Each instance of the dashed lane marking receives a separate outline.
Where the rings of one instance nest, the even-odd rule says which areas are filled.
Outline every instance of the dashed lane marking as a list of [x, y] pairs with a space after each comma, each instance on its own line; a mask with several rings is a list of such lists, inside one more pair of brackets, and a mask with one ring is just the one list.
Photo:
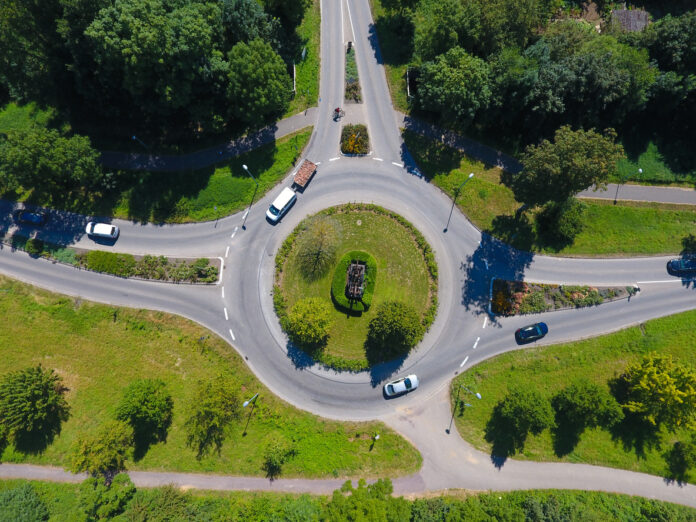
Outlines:
[[488, 318], [487, 316], [484, 318], [483, 329], [485, 329], [487, 324]]
[[225, 319], [228, 320], [229, 320], [227, 309], [225, 306], [223, 309], [224, 311]]
[[341, 158], [339, 157], [333, 157], [335, 158], [330, 158], [329, 160], [330, 162], [335, 161]]
[[394, 162], [390, 162], [394, 165], [398, 167], [403, 168], [403, 163]]
[[236, 339], [232, 330], [233, 329], [229, 329], [229, 332], [231, 337], [233, 341], [236, 341]]
[[468, 360], [469, 358], [469, 356], [465, 357], [465, 358], [460, 365], [460, 368], [464, 366]]
[[227, 258], [229, 253], [229, 248], [230, 250], [229, 244], [226, 248], [225, 254], [225, 258]]
[[222, 299], [224, 299], [225, 295], [224, 287], [222, 287], [221, 291], [221, 295]]
[[243, 215], [243, 219], [247, 219], [246, 218], [249, 212], [249, 209], [247, 209]]
[[478, 336], [473, 346], [473, 349], [476, 349], [478, 344], [480, 340], [480, 336], [479, 338]]
[[372, 158], [373, 160], [382, 162], [384, 160], [381, 158]]
[[231, 237], [232, 240], [235, 236], [238, 230], [238, 228], [236, 225], [235, 228], [233, 231], [233, 232], [230, 237]]

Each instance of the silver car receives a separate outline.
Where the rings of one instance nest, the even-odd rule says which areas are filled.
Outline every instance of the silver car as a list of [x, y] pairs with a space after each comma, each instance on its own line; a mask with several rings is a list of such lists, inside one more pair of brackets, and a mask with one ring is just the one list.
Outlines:
[[414, 373], [405, 377], [385, 384], [384, 389], [385, 395], [389, 397], [400, 395], [414, 390], [418, 387], [419, 383], [417, 376]]

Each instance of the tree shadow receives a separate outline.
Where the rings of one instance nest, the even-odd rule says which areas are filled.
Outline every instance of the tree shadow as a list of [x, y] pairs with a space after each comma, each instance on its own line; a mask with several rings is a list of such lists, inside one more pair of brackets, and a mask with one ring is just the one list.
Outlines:
[[286, 354], [296, 369], [303, 370], [312, 366], [316, 363], [313, 354], [316, 355], [316, 352], [301, 348], [290, 341], [288, 341], [286, 345]]
[[371, 366], [369, 371], [370, 375], [370, 383], [373, 388], [377, 387], [392, 376], [399, 371], [407, 357], [407, 355], [403, 355], [388, 361], [377, 364]]
[[580, 441], [580, 438], [585, 429], [583, 425], [576, 425], [566, 420], [560, 421], [557, 415], [556, 420], [556, 427], [552, 428], [551, 433], [554, 452], [558, 458], [566, 456], [574, 450]]
[[498, 403], [494, 408], [485, 428], [485, 440], [492, 445], [490, 458], [496, 468], [502, 468], [506, 460], [524, 447], [527, 435], [526, 433], [522, 434], [516, 433], [515, 428], [501, 412], [502, 403]]
[[682, 238], [681, 244], [682, 242], [682, 249], [680, 253], [683, 256], [692, 255], [696, 254], [696, 234], [690, 234]]
[[61, 432], [62, 420], [57, 418], [52, 420], [46, 419], [46, 423], [43, 430], [35, 432], [20, 431], [15, 434], [12, 441], [15, 448], [18, 452], [34, 455], [43, 453], [48, 446], [53, 443], [55, 439]]
[[666, 482], [671, 483], [675, 482], [681, 486], [689, 482], [691, 478], [689, 470], [691, 463], [688, 454], [689, 450], [686, 448], [686, 444], [680, 441], [676, 441], [670, 449], [662, 454], [666, 462], [668, 471], [665, 477]]
[[[410, 17], [403, 13], [390, 13], [378, 17], [373, 25], [369, 28], [370, 34], [369, 39], [374, 49], [376, 48], [375, 56], [377, 56], [380, 48], [384, 64], [393, 65], [403, 65], [409, 63], [412, 58], [414, 49], [413, 42], [415, 28]], [[381, 41], [381, 46], [377, 43]]]
[[140, 461], [147, 453], [152, 445], [159, 443], [166, 443], [167, 440], [168, 430], [171, 425], [171, 418], [168, 424], [160, 430], [154, 429], [149, 426], [144, 426], [134, 430], [134, 440], [133, 460], [136, 462]]

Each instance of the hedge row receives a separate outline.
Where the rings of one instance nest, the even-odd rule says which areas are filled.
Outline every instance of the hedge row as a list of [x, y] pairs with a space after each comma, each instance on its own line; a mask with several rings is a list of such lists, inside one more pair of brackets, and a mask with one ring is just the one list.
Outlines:
[[[371, 304], [376, 281], [377, 269], [377, 264], [375, 258], [368, 253], [361, 251], [352, 251], [345, 254], [338, 263], [335, 269], [331, 290], [332, 299], [337, 306], [349, 312], [362, 312], [368, 310]], [[353, 301], [348, 298], [345, 293], [346, 277], [348, 267], [352, 260], [361, 261], [367, 263], [364, 284], [364, 292], [361, 301]]]
[[147, 255], [137, 261], [131, 254], [114, 253], [105, 251], [93, 250], [79, 256], [80, 266], [94, 271], [111, 274], [122, 277], [137, 277], [148, 279], [178, 282], [182, 281], [207, 283], [216, 281], [218, 277], [218, 268], [211, 265], [209, 259], [201, 258], [191, 262], [185, 261], [174, 263], [170, 263], [169, 259], [163, 256], [153, 256]]

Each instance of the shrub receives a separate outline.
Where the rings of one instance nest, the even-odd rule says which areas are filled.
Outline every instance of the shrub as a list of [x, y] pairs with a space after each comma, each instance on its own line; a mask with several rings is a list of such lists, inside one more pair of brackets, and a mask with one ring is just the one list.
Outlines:
[[27, 253], [33, 256], [39, 256], [43, 253], [44, 245], [43, 240], [36, 238], [32, 238], [27, 240], [25, 245], [25, 249]]
[[282, 467], [289, 458], [295, 454], [294, 450], [288, 447], [284, 441], [275, 438], [266, 448], [264, 454], [263, 470], [265, 471], [267, 477], [271, 479], [278, 477], [281, 473]]
[[135, 264], [133, 275], [148, 279], [163, 280], [168, 278], [167, 270], [168, 268], [168, 259], [164, 256], [158, 256], [146, 255]]
[[95, 476], [104, 474], [107, 478], [125, 469], [125, 461], [130, 457], [133, 443], [133, 429], [127, 423], [120, 421], [107, 421], [96, 433], [79, 437], [73, 446], [71, 460], [70, 470], [75, 473], [82, 472], [87, 472]]
[[32, 485], [27, 482], [15, 488], [0, 491], [0, 520], [4, 521], [21, 522], [32, 522], [48, 520], [50, 515], [46, 505], [37, 494]]
[[424, 328], [420, 320], [419, 315], [413, 307], [397, 301], [386, 301], [377, 308], [375, 317], [369, 322], [366, 346], [368, 359], [372, 363], [385, 361], [395, 357], [407, 354], [410, 350], [422, 337], [424, 333]]
[[177, 487], [170, 485], [154, 489], [144, 489], [137, 491], [124, 513], [125, 520], [132, 521], [178, 521], [194, 519], [189, 501], [190, 495], [183, 492]]
[[[375, 258], [368, 253], [361, 251], [351, 251], [342, 256], [335, 269], [331, 289], [332, 298], [336, 306], [349, 312], [361, 312], [369, 309], [373, 297], [377, 274], [377, 264]], [[366, 263], [366, 269], [364, 283], [364, 291], [361, 301], [356, 301], [348, 299], [345, 292], [347, 270], [352, 260], [362, 261]]]
[[552, 202], [546, 204], [541, 212], [536, 217], [538, 227], [540, 232], [550, 240], [571, 243], [583, 227], [583, 214], [585, 209], [585, 205], [574, 197], [568, 200], [560, 203]]
[[129, 277], [134, 274], [135, 258], [131, 255], [94, 250], [87, 253], [85, 259], [87, 268], [94, 271], [107, 273], [123, 277]]
[[64, 396], [68, 389], [64, 386], [61, 378], [52, 370], [47, 370], [40, 365], [5, 374], [0, 382], [0, 426], [6, 437], [21, 448], [36, 450], [41, 449], [51, 442], [61, 429], [61, 423], [68, 419], [69, 408]]
[[292, 342], [306, 348], [317, 349], [326, 344], [329, 336], [329, 331], [331, 324], [330, 309], [324, 300], [319, 298], [306, 298], [296, 302], [290, 310], [283, 325]]
[[525, 295], [519, 307], [519, 313], [523, 314], [544, 312], [549, 308], [545, 300], [544, 293], [537, 291]]
[[343, 127], [341, 137], [341, 152], [345, 154], [369, 154], [369, 139], [366, 126], [362, 124], [357, 124], [355, 125], [347, 125]]
[[117, 474], [110, 484], [104, 477], [91, 477], [81, 483], [79, 490], [79, 500], [80, 506], [89, 520], [112, 519], [123, 512], [128, 503], [135, 493], [136, 489], [127, 474]]
[[303, 276], [309, 279], [316, 279], [324, 275], [335, 261], [340, 228], [339, 224], [331, 217], [320, 216], [311, 220], [305, 229], [298, 237], [297, 255], [298, 263], [301, 268]]
[[116, 410], [116, 418], [121, 421], [126, 422], [133, 428], [135, 445], [137, 453], [144, 453], [148, 446], [155, 442], [166, 440], [167, 432], [172, 420], [173, 401], [171, 394], [167, 391], [165, 383], [158, 379], [142, 379], [131, 382], [126, 389], [122, 399]]

